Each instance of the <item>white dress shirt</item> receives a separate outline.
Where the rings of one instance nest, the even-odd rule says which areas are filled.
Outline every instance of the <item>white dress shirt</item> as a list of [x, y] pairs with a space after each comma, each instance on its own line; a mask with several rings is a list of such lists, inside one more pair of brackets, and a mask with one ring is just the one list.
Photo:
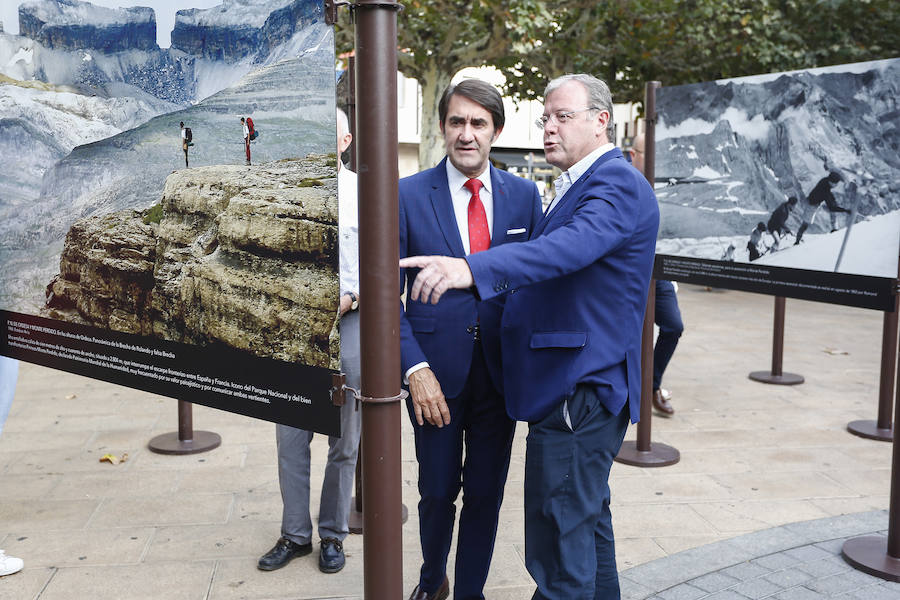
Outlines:
[[545, 214], [549, 214], [555, 207], [570, 188], [588, 169], [601, 156], [615, 148], [614, 143], [608, 143], [599, 147], [584, 157], [564, 172], [555, 180], [554, 185], [556, 194]]
[[[468, 188], [463, 187], [469, 178], [458, 170], [448, 159], [446, 162], [447, 178], [456, 221], [466, 256], [470, 253], [468, 221], [468, 205], [472, 195]], [[488, 167], [476, 178], [481, 181], [482, 187], [479, 192], [479, 196], [483, 204], [490, 234], [492, 234], [492, 224], [493, 210], [490, 168]]]
[[342, 165], [338, 172], [337, 180], [338, 184], [339, 224], [339, 258], [340, 280], [340, 293], [353, 292], [358, 294], [359, 290], [358, 227], [357, 175]]

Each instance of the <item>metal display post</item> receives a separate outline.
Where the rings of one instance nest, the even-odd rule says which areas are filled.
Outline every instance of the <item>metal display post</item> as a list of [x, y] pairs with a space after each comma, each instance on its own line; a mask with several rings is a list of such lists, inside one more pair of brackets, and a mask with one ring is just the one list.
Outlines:
[[192, 404], [183, 400], [178, 400], [178, 431], [159, 435], [151, 439], [148, 443], [148, 449], [156, 453], [176, 455], [193, 454], [203, 452], [217, 448], [221, 443], [221, 437], [216, 433], [205, 431], [194, 431], [192, 425]]
[[356, 125], [358, 149], [360, 273], [362, 381], [362, 452], [364, 540], [364, 597], [368, 599], [403, 598], [401, 527], [402, 523], [400, 426], [401, 410], [399, 321], [397, 286], [399, 279], [398, 163], [397, 94], [397, 12], [402, 8], [397, 2], [386, 0], [358, 0], [353, 6], [356, 25]]
[[[351, 534], [360, 534], [364, 533], [363, 520], [363, 499], [362, 468], [362, 438], [361, 436], [358, 451], [358, 458], [355, 471], [354, 494], [351, 504], [348, 520], [348, 529]], [[356, 125], [356, 104], [355, 81], [356, 73], [354, 56], [350, 56], [347, 75], [347, 93], [346, 104], [350, 131], [355, 141], [357, 136]], [[353, 143], [350, 148], [349, 157], [349, 170], [356, 172], [357, 158], [357, 144]], [[408, 519], [408, 510], [405, 504], [402, 504], [402, 522], [406, 523]]]
[[[886, 538], [881, 536], [861, 536], [847, 540], [842, 547], [842, 556], [853, 567], [871, 575], [900, 583], [900, 441], [895, 427], [893, 440], [888, 533]], [[895, 414], [900, 414], [900, 385], [895, 396]], [[896, 327], [894, 354], [896, 357]], [[900, 371], [896, 375], [900, 380]]]
[[[893, 440], [892, 417], [892, 405], [894, 386], [894, 370], [897, 359], [898, 327], [898, 310], [900, 310], [900, 299], [895, 297], [894, 310], [890, 312], [885, 312], [883, 324], [882, 351], [877, 421], [867, 420], [859, 420], [848, 423], [847, 428], [850, 433], [865, 438], [889, 442]], [[900, 260], [898, 260], [898, 280], [900, 280]]]
[[[655, 280], [651, 280], [642, 334], [642, 381], [640, 415], [637, 431], [637, 440], [624, 442], [615, 460], [623, 464], [646, 467], [660, 467], [675, 464], [680, 460], [680, 452], [673, 447], [661, 443], [651, 444], [652, 410], [653, 339], [655, 310]], [[649, 81], [645, 88], [646, 127], [645, 136], [645, 177], [652, 183], [655, 177], [655, 127], [657, 119], [656, 104], [656, 89], [662, 85], [657, 81]]]
[[785, 385], [796, 385], [804, 382], [804, 376], [792, 373], [784, 373], [782, 369], [785, 314], [786, 302], [784, 297], [776, 296], [774, 309], [773, 346], [771, 371], [754, 371], [749, 374], [750, 379], [763, 383]]

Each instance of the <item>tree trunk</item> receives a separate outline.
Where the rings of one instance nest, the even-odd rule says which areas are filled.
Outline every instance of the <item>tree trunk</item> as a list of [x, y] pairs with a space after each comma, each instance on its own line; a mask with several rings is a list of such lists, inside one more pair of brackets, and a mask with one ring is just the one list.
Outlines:
[[443, 69], [435, 65], [429, 68], [428, 72], [418, 79], [422, 92], [422, 112], [420, 136], [420, 141], [418, 150], [419, 170], [423, 170], [435, 166], [443, 157], [445, 153], [443, 138], [439, 125], [438, 105], [442, 94], [456, 72], [448, 69]]

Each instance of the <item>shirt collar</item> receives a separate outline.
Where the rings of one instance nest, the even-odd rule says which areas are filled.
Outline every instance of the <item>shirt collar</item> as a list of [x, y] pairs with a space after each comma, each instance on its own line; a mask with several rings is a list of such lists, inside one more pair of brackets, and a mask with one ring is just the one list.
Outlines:
[[[470, 178], [457, 169], [448, 158], [446, 161], [446, 165], [448, 184], [449, 189], [453, 192], [462, 189], [467, 180]], [[492, 193], [490, 171], [490, 165], [488, 165], [482, 173], [476, 177], [482, 182], [483, 187], [488, 193]]]
[[563, 175], [567, 174], [569, 179], [569, 184], [574, 184], [588, 169], [597, 159], [615, 148], [614, 143], [607, 143], [597, 148], [570, 167]]

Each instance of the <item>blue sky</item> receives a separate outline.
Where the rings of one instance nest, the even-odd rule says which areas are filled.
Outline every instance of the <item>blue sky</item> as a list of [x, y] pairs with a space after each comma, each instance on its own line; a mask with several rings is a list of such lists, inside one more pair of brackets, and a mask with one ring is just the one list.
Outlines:
[[[152, 7], [156, 13], [157, 27], [157, 42], [162, 47], [170, 47], [170, 34], [174, 26], [176, 10], [190, 8], [208, 8], [221, 4], [223, 0], [91, 0], [92, 4], [111, 8], [137, 6]], [[18, 33], [18, 7], [22, 2], [18, 0], [0, 0], [0, 20], [3, 24], [5, 33]]]

